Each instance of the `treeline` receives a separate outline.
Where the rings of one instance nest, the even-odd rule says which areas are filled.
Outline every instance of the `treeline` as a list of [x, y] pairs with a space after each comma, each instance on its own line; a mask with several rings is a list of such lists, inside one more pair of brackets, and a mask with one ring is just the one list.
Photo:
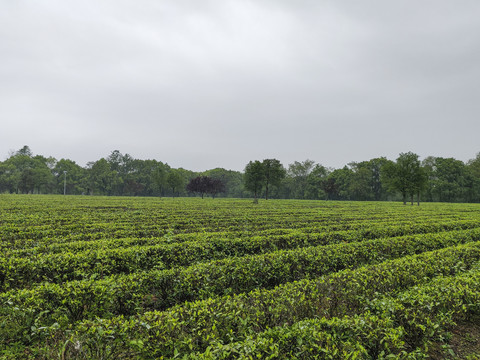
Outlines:
[[243, 173], [222, 169], [214, 169], [199, 173], [181, 168], [176, 169], [161, 161], [136, 159], [128, 154], [123, 154], [116, 150], [107, 157], [88, 163], [84, 168], [71, 159], [57, 159], [34, 154], [27, 145], [23, 148], [11, 154], [4, 162], [0, 162], [0, 193], [47, 194], [90, 195], [121, 196], [191, 196], [195, 195], [187, 190], [187, 185], [191, 179], [201, 175], [221, 180], [225, 187], [225, 192], [220, 196], [237, 197], [249, 197], [249, 193], [243, 188]]
[[115, 150], [109, 156], [87, 164], [83, 167], [68, 159], [58, 159], [33, 154], [28, 145], [10, 155], [6, 160], [0, 163], [0, 193], [18, 193], [121, 196], [192, 196], [208, 194], [213, 196], [242, 198], [251, 196], [269, 198], [380, 201], [389, 200], [415, 201], [458, 202], [480, 202], [480, 153], [473, 159], [465, 163], [455, 159], [429, 156], [420, 162], [419, 156], [411, 152], [403, 153], [394, 161], [382, 157], [360, 162], [352, 162], [340, 169], [328, 168], [311, 160], [297, 161], [285, 167], [276, 159], [255, 160], [248, 163], [243, 172], [218, 168], [201, 172], [195, 172], [181, 168], [175, 168], [156, 160], [141, 160]]

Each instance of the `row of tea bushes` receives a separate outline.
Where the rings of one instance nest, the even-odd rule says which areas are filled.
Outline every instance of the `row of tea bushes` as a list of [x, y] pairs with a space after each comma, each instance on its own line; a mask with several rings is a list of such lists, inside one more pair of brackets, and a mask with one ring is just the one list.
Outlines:
[[[473, 304], [479, 303], [468, 290], [475, 287], [466, 282], [466, 288], [438, 285], [442, 279], [479, 278], [475, 271], [479, 261], [480, 208], [474, 204], [424, 204], [413, 207], [392, 203], [377, 203], [268, 200], [253, 204], [250, 200], [212, 199], [173, 199], [18, 196], [0, 196], [0, 358], [7, 359], [210, 358], [296, 357], [301, 358], [423, 358], [430, 341], [448, 343], [444, 330], [454, 327], [453, 321], [475, 315]], [[426, 294], [428, 287], [432, 302], [425, 296], [414, 298], [415, 293]], [[442, 307], [448, 298], [459, 302]], [[423, 316], [431, 310], [432, 317]], [[461, 326], [454, 331], [466, 331]]]
[[[55, 322], [66, 324], [87, 318], [108, 317], [119, 315], [133, 315], [141, 309], [145, 311], [152, 309], [162, 310], [183, 302], [251, 291], [257, 288], [271, 288], [285, 283], [308, 278], [312, 278], [346, 269], [352, 269], [366, 264], [379, 263], [383, 261], [451, 246], [480, 240], [480, 229], [474, 229], [388, 239], [306, 248], [238, 258], [228, 258], [223, 260], [199, 264], [185, 268], [176, 268], [171, 270], [143, 272], [129, 275], [69, 282], [62, 284], [45, 283], [31, 289], [15, 290], [0, 294], [0, 305], [8, 305], [0, 308], [0, 318], [4, 321], [10, 317], [16, 320], [8, 320], [28, 329], [32, 324], [27, 320], [42, 313], [42, 325], [49, 326]], [[32, 310], [22, 322], [19, 315], [9, 309], [13, 307]]]
[[[311, 319], [297, 322], [290, 326], [279, 326], [253, 336], [247, 336], [243, 341], [224, 344], [220, 343], [213, 343], [202, 353], [193, 353], [184, 357], [190, 359], [250, 359], [254, 358], [269, 359], [312, 359], [316, 358], [327, 359], [415, 359], [425, 357], [425, 350], [435, 342], [448, 337], [448, 330], [455, 327], [455, 321], [480, 315], [480, 270], [478, 266], [468, 272], [457, 276], [436, 278], [429, 283], [411, 288], [395, 297], [382, 296], [369, 302], [367, 311], [362, 314], [328, 319]], [[455, 353], [447, 352], [444, 357], [455, 357]]]
[[419, 224], [405, 228], [401, 226], [375, 227], [358, 230], [325, 232], [316, 234], [310, 233], [292, 233], [288, 235], [257, 236], [249, 239], [222, 239], [206, 241], [194, 241], [169, 244], [161, 243], [157, 245], [143, 246], [133, 246], [125, 248], [109, 248], [98, 250], [89, 250], [48, 254], [37, 254], [33, 260], [26, 256], [12, 256], [0, 258], [0, 290], [4, 291], [12, 288], [27, 287], [39, 282], [48, 282], [57, 283], [68, 281], [86, 279], [94, 275], [98, 278], [123, 273], [132, 273], [140, 270], [174, 268], [180, 266], [187, 266], [198, 262], [270, 252], [280, 249], [288, 249], [344, 242], [355, 242], [373, 238], [397, 236], [410, 234], [436, 232], [457, 229], [476, 227], [480, 224], [476, 222], [467, 221], [435, 224]]
[[[412, 286], [421, 285], [438, 276], [451, 276], [463, 273], [478, 266], [480, 259], [480, 244], [472, 243], [402, 258], [353, 270], [346, 270], [316, 279], [306, 280], [281, 285], [272, 290], [260, 289], [249, 293], [185, 303], [162, 312], [149, 312], [130, 318], [118, 317], [84, 321], [77, 325], [73, 334], [68, 337], [69, 342], [81, 348], [87, 344], [98, 343], [105, 349], [116, 349], [117, 353], [136, 351], [144, 358], [168, 358], [174, 356], [176, 352], [183, 354], [206, 351], [212, 343], [229, 343], [243, 341], [248, 337], [278, 326], [287, 326], [309, 318], [329, 318], [362, 313], [366, 304], [383, 295], [395, 296]], [[56, 331], [52, 346], [59, 346], [67, 340], [65, 330], [56, 330], [52, 326], [51, 331]]]

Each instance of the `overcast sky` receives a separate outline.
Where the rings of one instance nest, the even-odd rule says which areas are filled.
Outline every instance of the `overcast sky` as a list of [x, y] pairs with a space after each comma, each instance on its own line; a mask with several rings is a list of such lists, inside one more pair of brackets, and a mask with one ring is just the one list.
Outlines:
[[356, 1], [219, 0], [213, 1], [159, 0], [0, 0], [0, 160], [6, 159], [10, 151], [29, 145], [34, 154], [71, 159], [82, 165], [109, 155], [114, 149], [140, 159], [156, 159], [172, 166], [198, 171], [219, 167], [241, 171], [251, 159], [277, 158], [286, 166], [296, 160], [311, 159], [326, 166], [339, 168], [352, 161], [362, 161], [381, 156], [394, 159], [402, 152], [413, 151], [423, 158], [430, 155], [456, 158], [466, 162], [480, 151], [480, 0]]

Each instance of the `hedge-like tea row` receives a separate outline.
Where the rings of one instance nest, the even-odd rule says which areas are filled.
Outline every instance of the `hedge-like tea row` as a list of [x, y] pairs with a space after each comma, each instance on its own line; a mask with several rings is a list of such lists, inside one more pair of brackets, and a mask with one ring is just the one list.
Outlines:
[[[244, 341], [225, 344], [218, 343], [210, 345], [204, 353], [192, 353], [187, 359], [245, 359], [249, 358], [302, 359], [315, 357], [335, 359], [357, 358], [362, 359], [407, 358], [416, 354], [421, 357], [423, 350], [432, 341], [441, 339], [444, 332], [455, 325], [454, 320], [480, 314], [480, 269], [477, 267], [467, 273], [451, 277], [441, 277], [421, 286], [416, 286], [395, 297], [382, 297], [370, 302], [366, 313], [349, 317], [326, 319], [314, 319], [301, 321], [286, 327], [277, 327], [256, 335], [247, 337]], [[80, 352], [70, 347], [72, 353]]]
[[466, 269], [455, 276], [439, 277], [428, 283], [421, 286], [415, 286], [400, 294], [395, 298], [381, 297], [370, 302], [366, 308], [373, 313], [387, 315], [395, 319], [395, 322], [403, 327], [406, 333], [405, 339], [410, 348], [422, 346], [425, 341], [431, 340], [442, 341], [445, 337], [443, 333], [455, 326], [458, 320], [466, 320], [476, 318], [480, 315], [480, 264], [478, 264], [471, 270]]
[[300, 202], [282, 201], [280, 207], [276, 201], [263, 203], [259, 206], [254, 206], [249, 201], [219, 199], [213, 202], [184, 199], [176, 201], [167, 201], [151, 199], [80, 198], [28, 197], [14, 197], [2, 196], [0, 208], [2, 222], [0, 228], [0, 247], [1, 251], [47, 246], [53, 243], [65, 243], [82, 240], [112, 239], [130, 237], [161, 237], [170, 232], [175, 234], [229, 232], [248, 233], [255, 235], [264, 230], [316, 228], [320, 226], [340, 230], [366, 225], [392, 220], [399, 224], [431, 222], [430, 221], [478, 219], [475, 208], [467, 205], [427, 205], [423, 208], [407, 208], [386, 203], [342, 203], [305, 201]]
[[[405, 227], [416, 226], [420, 223], [424, 225], [426, 219], [419, 219], [395, 221], [392, 225], [392, 220], [389, 218], [382, 221], [375, 221], [372, 225], [372, 219], [358, 221], [322, 223], [314, 226], [295, 228], [279, 228], [260, 230], [255, 229], [247, 231], [221, 231], [209, 232], [205, 231], [176, 233], [166, 225], [166, 230], [160, 231], [162, 225], [156, 224], [155, 229], [163, 236], [135, 237], [119, 238], [119, 226], [115, 225], [115, 232], [103, 232], [98, 229], [92, 232], [90, 228], [80, 227], [78, 223], [66, 227], [62, 225], [63, 233], [55, 236], [45, 237], [40, 245], [30, 247], [22, 245], [22, 250], [13, 245], [10, 249], [6, 247], [8, 236], [5, 236], [2, 245], [6, 254], [17, 257], [62, 252], [79, 252], [87, 250], [106, 249], [137, 245], [153, 245], [163, 243], [177, 243], [189, 241], [205, 241], [231, 239], [248, 239], [254, 236], [292, 235], [310, 233], [318, 233], [347, 230], [370, 229], [383, 228], [387, 226]], [[428, 224], [443, 224], [448, 227], [457, 226], [461, 228], [480, 227], [480, 223], [477, 219], [465, 220], [453, 220], [449, 218], [438, 217], [434, 219], [428, 219]], [[36, 227], [29, 231], [33, 234], [43, 232]], [[34, 239], [29, 238], [29, 242], [33, 243]], [[74, 240], [80, 236], [83, 240]], [[6, 230], [4, 225], [3, 230]]]
[[358, 230], [331, 232], [312, 234], [295, 233], [287, 235], [253, 237], [247, 241], [243, 239], [220, 239], [216, 241], [211, 240], [207, 242], [195, 241], [180, 243], [99, 250], [95, 251], [73, 252], [39, 255], [33, 259], [22, 257], [8, 257], [0, 258], [0, 292], [13, 288], [27, 287], [37, 282], [47, 281], [53, 283], [90, 278], [94, 273], [96, 278], [102, 278], [110, 275], [124, 273], [128, 274], [141, 270], [171, 268], [181, 266], [186, 266], [199, 262], [226, 258], [226, 257], [265, 253], [281, 249], [288, 249], [342, 242], [353, 242], [373, 238], [399, 236], [409, 234], [435, 232], [456, 229], [476, 227], [479, 223], [467, 221], [435, 224], [420, 224], [408, 227], [395, 226], [385, 227], [375, 227]]
[[[306, 278], [311, 278], [348, 268], [354, 268], [363, 265], [446, 247], [480, 240], [480, 229], [476, 229], [378, 240], [374, 240], [356, 243], [322, 246], [291, 251], [278, 251], [269, 254], [229, 259], [196, 265], [188, 268], [134, 274], [127, 276], [117, 276], [102, 280], [75, 281], [60, 285], [47, 283], [30, 290], [13, 291], [0, 295], [0, 316], [7, 320], [13, 307], [32, 309], [24, 324], [27, 328], [32, 325], [27, 321], [32, 315], [48, 311], [42, 318], [43, 325], [50, 325], [55, 321], [65, 323], [98, 316], [109, 317], [116, 315], [133, 315], [141, 309], [164, 309], [183, 302], [236, 293], [247, 292], [257, 288], [272, 288], [277, 285]], [[21, 319], [17, 316], [15, 322], [19, 324]]]
[[[176, 234], [169, 232], [160, 237], [124, 238], [99, 239], [95, 241], [90, 240], [84, 241], [57, 242], [20, 250], [4, 250], [9, 257], [29, 257], [66, 252], [72, 252], [79, 253], [85, 251], [114, 249], [135, 246], [148, 246], [166, 244], [192, 242], [211, 242], [218, 243], [217, 247], [222, 246], [223, 242], [225, 247], [229, 247], [229, 241], [236, 243], [240, 241], [248, 241], [253, 238], [267, 238], [262, 248], [271, 242], [274, 244], [278, 242], [274, 238], [285, 239], [291, 238], [309, 242], [317, 240], [317, 242], [309, 245], [318, 245], [319, 236], [325, 236], [325, 242], [329, 239], [325, 234], [337, 241], [343, 238], [350, 241], [363, 238], [368, 239], [398, 236], [409, 234], [465, 229], [480, 227], [480, 220], [475, 219], [467, 220], [449, 220], [431, 219], [427, 222], [393, 222], [389, 219], [383, 223], [345, 223], [295, 229], [271, 229], [253, 232], [220, 232], [182, 233]], [[345, 234], [350, 234], [353, 230], [355, 233], [348, 238]], [[298, 244], [292, 243], [292, 246], [302, 246], [302, 242]]]
[[[436, 310], [440, 301], [406, 300], [409, 286], [414, 284], [413, 296], [450, 273], [461, 276], [475, 263], [479, 245], [475, 243], [434, 253], [435, 262], [426, 254], [387, 262], [406, 255], [477, 240], [480, 223], [479, 204], [423, 204], [419, 207], [390, 203], [299, 201], [262, 201], [254, 205], [250, 200], [208, 199], [172, 199], [21, 196], [0, 196], [0, 287], [0, 358], [19, 359], [139, 358], [181, 356], [216, 358], [226, 350], [234, 350], [230, 358], [265, 356], [273, 351], [308, 359], [310, 347], [329, 351], [321, 355], [333, 357], [382, 358], [382, 353], [419, 359], [429, 340], [438, 341], [443, 332], [461, 313], [448, 313], [449, 306]], [[432, 297], [456, 290], [451, 287], [432, 288]], [[468, 302], [450, 308], [469, 309]], [[400, 239], [391, 236], [411, 234]], [[432, 309], [434, 316], [425, 316]]]
[[[173, 357], [186, 360], [193, 359], [211, 360], [216, 359], [228, 360], [247, 359], [336, 359], [340, 360], [349, 359], [367, 359], [400, 358], [395, 356], [405, 354], [404, 330], [400, 327], [396, 327], [392, 320], [364, 314], [360, 316], [326, 319], [313, 319], [301, 321], [289, 326], [276, 327], [256, 336], [248, 336], [244, 341], [225, 344], [214, 343], [208, 347], [204, 353], [182, 353], [181, 350], [174, 351]], [[108, 358], [155, 359], [141, 349], [146, 345], [141, 340], [135, 341], [126, 347], [119, 341], [116, 347], [100, 347], [94, 336], [90, 337], [85, 336], [78, 340], [76, 348], [69, 342], [63, 352], [65, 359], [75, 359], [79, 358], [92, 359]], [[50, 348], [47, 352], [52, 358], [60, 352]], [[157, 354], [157, 358], [163, 358]]]
[[[326, 319], [311, 319], [298, 322], [291, 326], [273, 328], [262, 333], [257, 336], [248, 336], [244, 341], [225, 344], [211, 344], [204, 353], [195, 353], [186, 355], [183, 359], [213, 360], [260, 359], [335, 359], [339, 360], [350, 359], [387, 359], [409, 358], [407, 356], [404, 338], [405, 334], [401, 327], [397, 327], [391, 319], [370, 315], [363, 315], [350, 317]], [[82, 354], [92, 358], [92, 347], [85, 346], [77, 350], [70, 346], [66, 352], [73, 357]], [[131, 355], [135, 354], [132, 350]]]
[[[328, 318], [361, 313], [367, 303], [382, 294], [394, 296], [408, 287], [424, 283], [430, 279], [440, 275], [447, 276], [468, 270], [479, 263], [480, 257], [480, 244], [473, 243], [406, 257], [376, 265], [353, 270], [346, 270], [314, 280], [304, 280], [279, 286], [272, 290], [257, 290], [250, 293], [204, 300], [177, 306], [163, 312], [148, 312], [131, 319], [120, 317], [80, 322], [70, 342], [80, 345], [93, 339], [104, 347], [138, 347], [143, 358], [156, 358], [173, 356], [175, 352], [186, 353], [198, 351], [205, 351], [212, 342], [230, 343], [243, 340], [247, 337], [277, 326], [290, 325], [302, 320], [315, 317]], [[51, 346], [58, 346], [66, 340], [64, 330], [59, 330], [55, 341]]]

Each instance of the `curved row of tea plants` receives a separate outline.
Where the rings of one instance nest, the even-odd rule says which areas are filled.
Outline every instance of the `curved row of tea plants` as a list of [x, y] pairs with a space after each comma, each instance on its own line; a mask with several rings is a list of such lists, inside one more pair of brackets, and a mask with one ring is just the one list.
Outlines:
[[433, 224], [419, 224], [407, 226], [391, 226], [366, 228], [358, 230], [325, 232], [317, 233], [303, 233], [295, 232], [288, 235], [256, 236], [249, 239], [223, 239], [204, 241], [193, 241], [170, 244], [161, 243], [157, 245], [133, 246], [126, 248], [105, 248], [101, 250], [88, 250], [71, 252], [67, 251], [50, 254], [35, 254], [34, 261], [24, 253], [20, 258], [11, 252], [8, 257], [0, 259], [0, 290], [4, 291], [10, 288], [25, 287], [30, 286], [34, 283], [44, 281], [56, 283], [90, 278], [94, 275], [98, 278], [121, 273], [132, 273], [140, 270], [173, 268], [179, 266], [187, 266], [198, 262], [252, 254], [266, 253], [280, 249], [288, 249], [344, 242], [352, 242], [383, 237], [390, 237], [410, 234], [436, 232], [454, 229], [463, 229], [476, 228], [480, 223], [476, 221], [464, 221]]
[[[261, 289], [245, 294], [215, 298], [181, 304], [162, 312], [149, 312], [130, 318], [121, 316], [108, 319], [89, 320], [79, 323], [69, 341], [74, 344], [93, 342], [117, 351], [140, 351], [144, 358], [173, 357], [176, 351], [185, 354], [197, 351], [205, 351], [213, 343], [230, 343], [244, 340], [248, 337], [277, 326], [282, 326], [315, 317], [329, 318], [347, 315], [351, 316], [362, 312], [366, 304], [384, 294], [394, 297], [409, 287], [423, 284], [438, 276], [450, 276], [462, 273], [478, 265], [480, 258], [480, 243], [471, 243], [420, 254], [365, 267], [354, 270], [345, 270], [323, 277], [284, 284], [271, 290]], [[53, 332], [55, 339], [51, 346], [59, 347], [65, 341], [66, 331], [55, 324], [32, 334], [33, 345], [38, 341], [45, 341], [44, 335]]]
[[161, 243], [157, 245], [135, 246], [124, 248], [104, 248], [100, 250], [68, 251], [50, 254], [36, 254], [35, 261], [27, 256], [16, 257], [12, 252], [8, 257], [0, 258], [0, 290], [4, 291], [10, 288], [25, 287], [37, 282], [47, 281], [56, 283], [89, 278], [95, 274], [97, 278], [120, 273], [131, 273], [139, 270], [172, 268], [178, 266], [187, 266], [197, 262], [226, 258], [227, 257], [270, 252], [279, 249], [287, 249], [343, 242], [351, 242], [384, 237], [389, 237], [410, 234], [435, 232], [456, 229], [466, 229], [479, 226], [480, 222], [474, 221], [457, 221], [437, 224], [418, 224], [405, 227], [392, 225], [383, 227], [374, 226], [358, 230], [324, 232], [318, 233], [301, 233], [295, 232], [288, 235], [256, 236], [249, 239], [223, 239], [204, 241], [194, 241], [170, 244]]
[[65, 252], [79, 252], [90, 250], [123, 248], [133, 246], [150, 246], [162, 244], [193, 242], [224, 242], [228, 247], [228, 241], [233, 241], [257, 239], [263, 239], [263, 243], [267, 246], [272, 242], [289, 246], [296, 246], [294, 241], [287, 242], [288, 239], [300, 239], [300, 244], [305, 241], [306, 246], [318, 244], [318, 240], [331, 241], [353, 241], [357, 239], [371, 239], [383, 237], [390, 237], [411, 234], [475, 228], [480, 226], [480, 219], [456, 220], [435, 218], [428, 221], [402, 222], [394, 221], [370, 224], [351, 224], [310, 227], [298, 229], [272, 229], [259, 231], [254, 233], [248, 232], [240, 232], [184, 233], [176, 234], [169, 232], [160, 237], [137, 237], [104, 239], [62, 242], [51, 241], [40, 246], [31, 247], [20, 249], [16, 247], [4, 250], [9, 257], [27, 257]]
[[[345, 269], [383, 261], [451, 246], [480, 240], [480, 229], [476, 229], [378, 240], [373, 240], [355, 243], [313, 247], [287, 251], [277, 251], [267, 254], [228, 259], [200, 264], [189, 267], [162, 271], [141, 272], [123, 276], [115, 276], [99, 280], [95, 279], [69, 282], [60, 285], [49, 283], [42, 284], [32, 289], [14, 290], [0, 294], [0, 318], [4, 322], [16, 323], [17, 329], [23, 328], [28, 329], [33, 326], [32, 319], [37, 319], [42, 314], [41, 321], [36, 325], [49, 326], [56, 322], [66, 324], [87, 318], [108, 317], [119, 315], [133, 315], [138, 312], [154, 309], [161, 310], [184, 302], [231, 294], [246, 292], [259, 288], [269, 289], [287, 282], [316, 277]], [[28, 313], [12, 311], [14, 308], [29, 309]], [[24, 320], [20, 319], [23, 314]]]
[[[370, 302], [367, 310], [364, 314], [328, 319], [324, 318], [299, 321], [290, 326], [275, 327], [253, 336], [247, 336], [244, 341], [225, 344], [215, 343], [209, 346], [205, 352], [189, 354], [188, 359], [243, 359], [250, 358], [301, 359], [317, 357], [342, 360], [347, 358], [370, 359], [380, 359], [391, 358], [402, 359], [422, 357], [423, 350], [436, 341], [448, 337], [447, 331], [455, 326], [455, 321], [480, 316], [480, 270], [478, 266], [469, 272], [456, 276], [436, 278], [429, 283], [411, 288], [395, 297], [384, 296]], [[70, 348], [71, 352], [89, 351], [89, 347], [77, 350]]]
[[[422, 358], [448, 344], [447, 330], [455, 328], [455, 321], [465, 321], [476, 315], [478, 268], [480, 257], [480, 207], [475, 204], [423, 204], [419, 207], [399, 204], [309, 201], [260, 201], [257, 205], [247, 200], [215, 199], [162, 199], [0, 195], [0, 358], [11, 359], [201, 358], [326, 358]], [[431, 351], [431, 343], [440, 345]]]

